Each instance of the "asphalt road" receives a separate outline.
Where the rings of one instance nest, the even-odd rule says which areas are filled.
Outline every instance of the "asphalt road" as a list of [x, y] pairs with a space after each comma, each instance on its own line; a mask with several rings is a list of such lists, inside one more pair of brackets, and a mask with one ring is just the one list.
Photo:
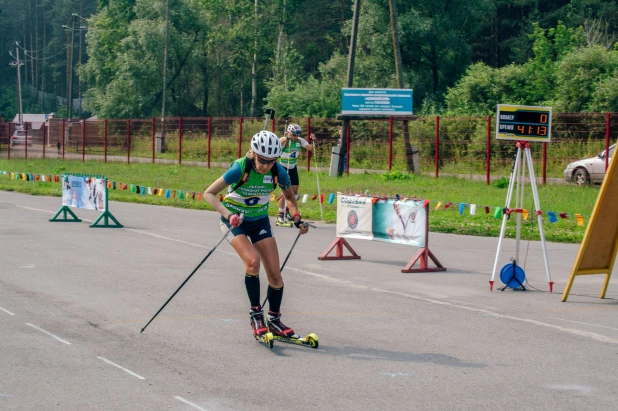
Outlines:
[[[618, 280], [615, 273], [604, 300], [599, 300], [602, 276], [577, 277], [567, 303], [559, 302], [579, 245], [547, 244], [554, 292], [550, 295], [539, 242], [523, 242], [521, 258], [531, 287], [528, 291], [488, 291], [498, 239], [437, 234], [430, 234], [430, 248], [448, 271], [441, 273], [404, 274], [400, 271], [417, 249], [404, 246], [356, 240], [350, 242], [363, 259], [352, 261], [318, 261], [318, 257], [335, 238], [334, 226], [321, 224], [300, 239], [284, 271], [283, 321], [301, 333], [318, 333], [320, 346], [318, 350], [276, 342], [273, 351], [256, 342], [251, 335], [241, 262], [227, 243], [222, 243], [190, 281], [141, 335], [144, 325], [219, 240], [218, 215], [210, 212], [110, 202], [110, 210], [126, 228], [88, 228], [98, 213], [76, 209], [83, 223], [51, 223], [47, 221], [60, 207], [60, 199], [0, 191], [0, 410], [354, 410], [616, 410], [618, 401]], [[295, 229], [276, 228], [283, 260], [296, 235]], [[507, 263], [516, 242], [505, 240], [500, 266]]]

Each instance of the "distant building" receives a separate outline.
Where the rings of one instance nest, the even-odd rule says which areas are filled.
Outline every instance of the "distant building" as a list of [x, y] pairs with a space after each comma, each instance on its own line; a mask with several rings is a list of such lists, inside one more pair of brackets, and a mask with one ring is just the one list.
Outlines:
[[[47, 119], [47, 114], [22, 114], [22, 123], [28, 123], [28, 130], [37, 131], [41, 130]], [[19, 116], [18, 114], [13, 118], [13, 123], [19, 123]]]

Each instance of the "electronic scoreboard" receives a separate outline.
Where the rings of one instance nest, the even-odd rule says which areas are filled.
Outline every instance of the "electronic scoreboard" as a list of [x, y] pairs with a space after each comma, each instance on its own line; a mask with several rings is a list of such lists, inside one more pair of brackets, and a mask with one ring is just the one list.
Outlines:
[[551, 130], [551, 115], [552, 111], [551, 107], [510, 105], [498, 104], [497, 111], [496, 138], [506, 140], [518, 140], [533, 141], [550, 142]]

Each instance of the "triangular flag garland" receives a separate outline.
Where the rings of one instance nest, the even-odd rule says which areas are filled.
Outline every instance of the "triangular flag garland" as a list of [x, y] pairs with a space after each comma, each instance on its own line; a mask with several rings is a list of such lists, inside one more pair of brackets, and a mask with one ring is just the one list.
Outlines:
[[575, 214], [575, 216], [577, 223], [579, 226], [583, 226], [584, 225], [583, 220], [583, 216], [580, 214]]
[[[202, 192], [192, 192], [185, 190], [179, 190], [151, 187], [108, 180], [107, 189], [128, 191], [140, 195], [150, 195], [181, 200], [189, 199], [202, 201], [203, 197]], [[464, 215], [465, 208], [469, 206], [469, 215], [476, 215], [477, 208], [481, 207], [488, 215], [493, 208], [493, 218], [498, 219], [505, 215], [509, 217], [513, 213], [521, 213], [524, 220], [528, 220], [529, 210], [523, 209], [511, 209], [504, 207], [462, 203], [450, 201], [445, 202], [440, 200], [425, 200], [426, 204], [436, 203], [435, 210], [449, 210], [455, 203], [458, 207], [453, 207], [460, 215]], [[0, 175], [5, 175], [10, 179], [32, 182], [61, 183], [61, 175], [51, 175], [28, 173], [20, 173], [0, 171]], [[389, 195], [375, 193], [371, 194], [369, 190], [352, 192], [344, 190], [342, 194], [370, 197], [373, 203], [393, 199], [405, 202], [410, 199], [418, 200], [416, 196], [399, 194]], [[561, 219], [575, 218], [577, 226], [584, 226], [584, 218], [589, 216], [578, 213], [547, 211], [534, 211], [539, 215], [546, 214], [550, 223], [554, 224]], [[307, 194], [296, 194], [296, 200], [306, 203], [310, 197], [313, 201], [318, 200], [322, 204], [335, 205], [336, 193]], [[276, 195], [272, 193], [270, 201], [278, 201]], [[219, 200], [223, 202], [223, 195], [219, 194]]]

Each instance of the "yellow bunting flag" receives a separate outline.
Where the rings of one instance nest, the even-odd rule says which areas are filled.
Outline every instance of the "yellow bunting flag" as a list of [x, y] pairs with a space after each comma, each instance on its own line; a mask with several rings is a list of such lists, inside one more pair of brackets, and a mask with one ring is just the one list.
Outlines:
[[528, 218], [529, 213], [527, 209], [523, 209], [522, 213], [524, 220], [527, 220]]
[[438, 201], [438, 203], [436, 207], [435, 206], [435, 210], [437, 210], [441, 207], [442, 203], [441, 201]]
[[576, 219], [577, 223], [579, 226], [583, 226], [584, 224], [583, 220], [583, 216], [580, 214], [575, 214]]

